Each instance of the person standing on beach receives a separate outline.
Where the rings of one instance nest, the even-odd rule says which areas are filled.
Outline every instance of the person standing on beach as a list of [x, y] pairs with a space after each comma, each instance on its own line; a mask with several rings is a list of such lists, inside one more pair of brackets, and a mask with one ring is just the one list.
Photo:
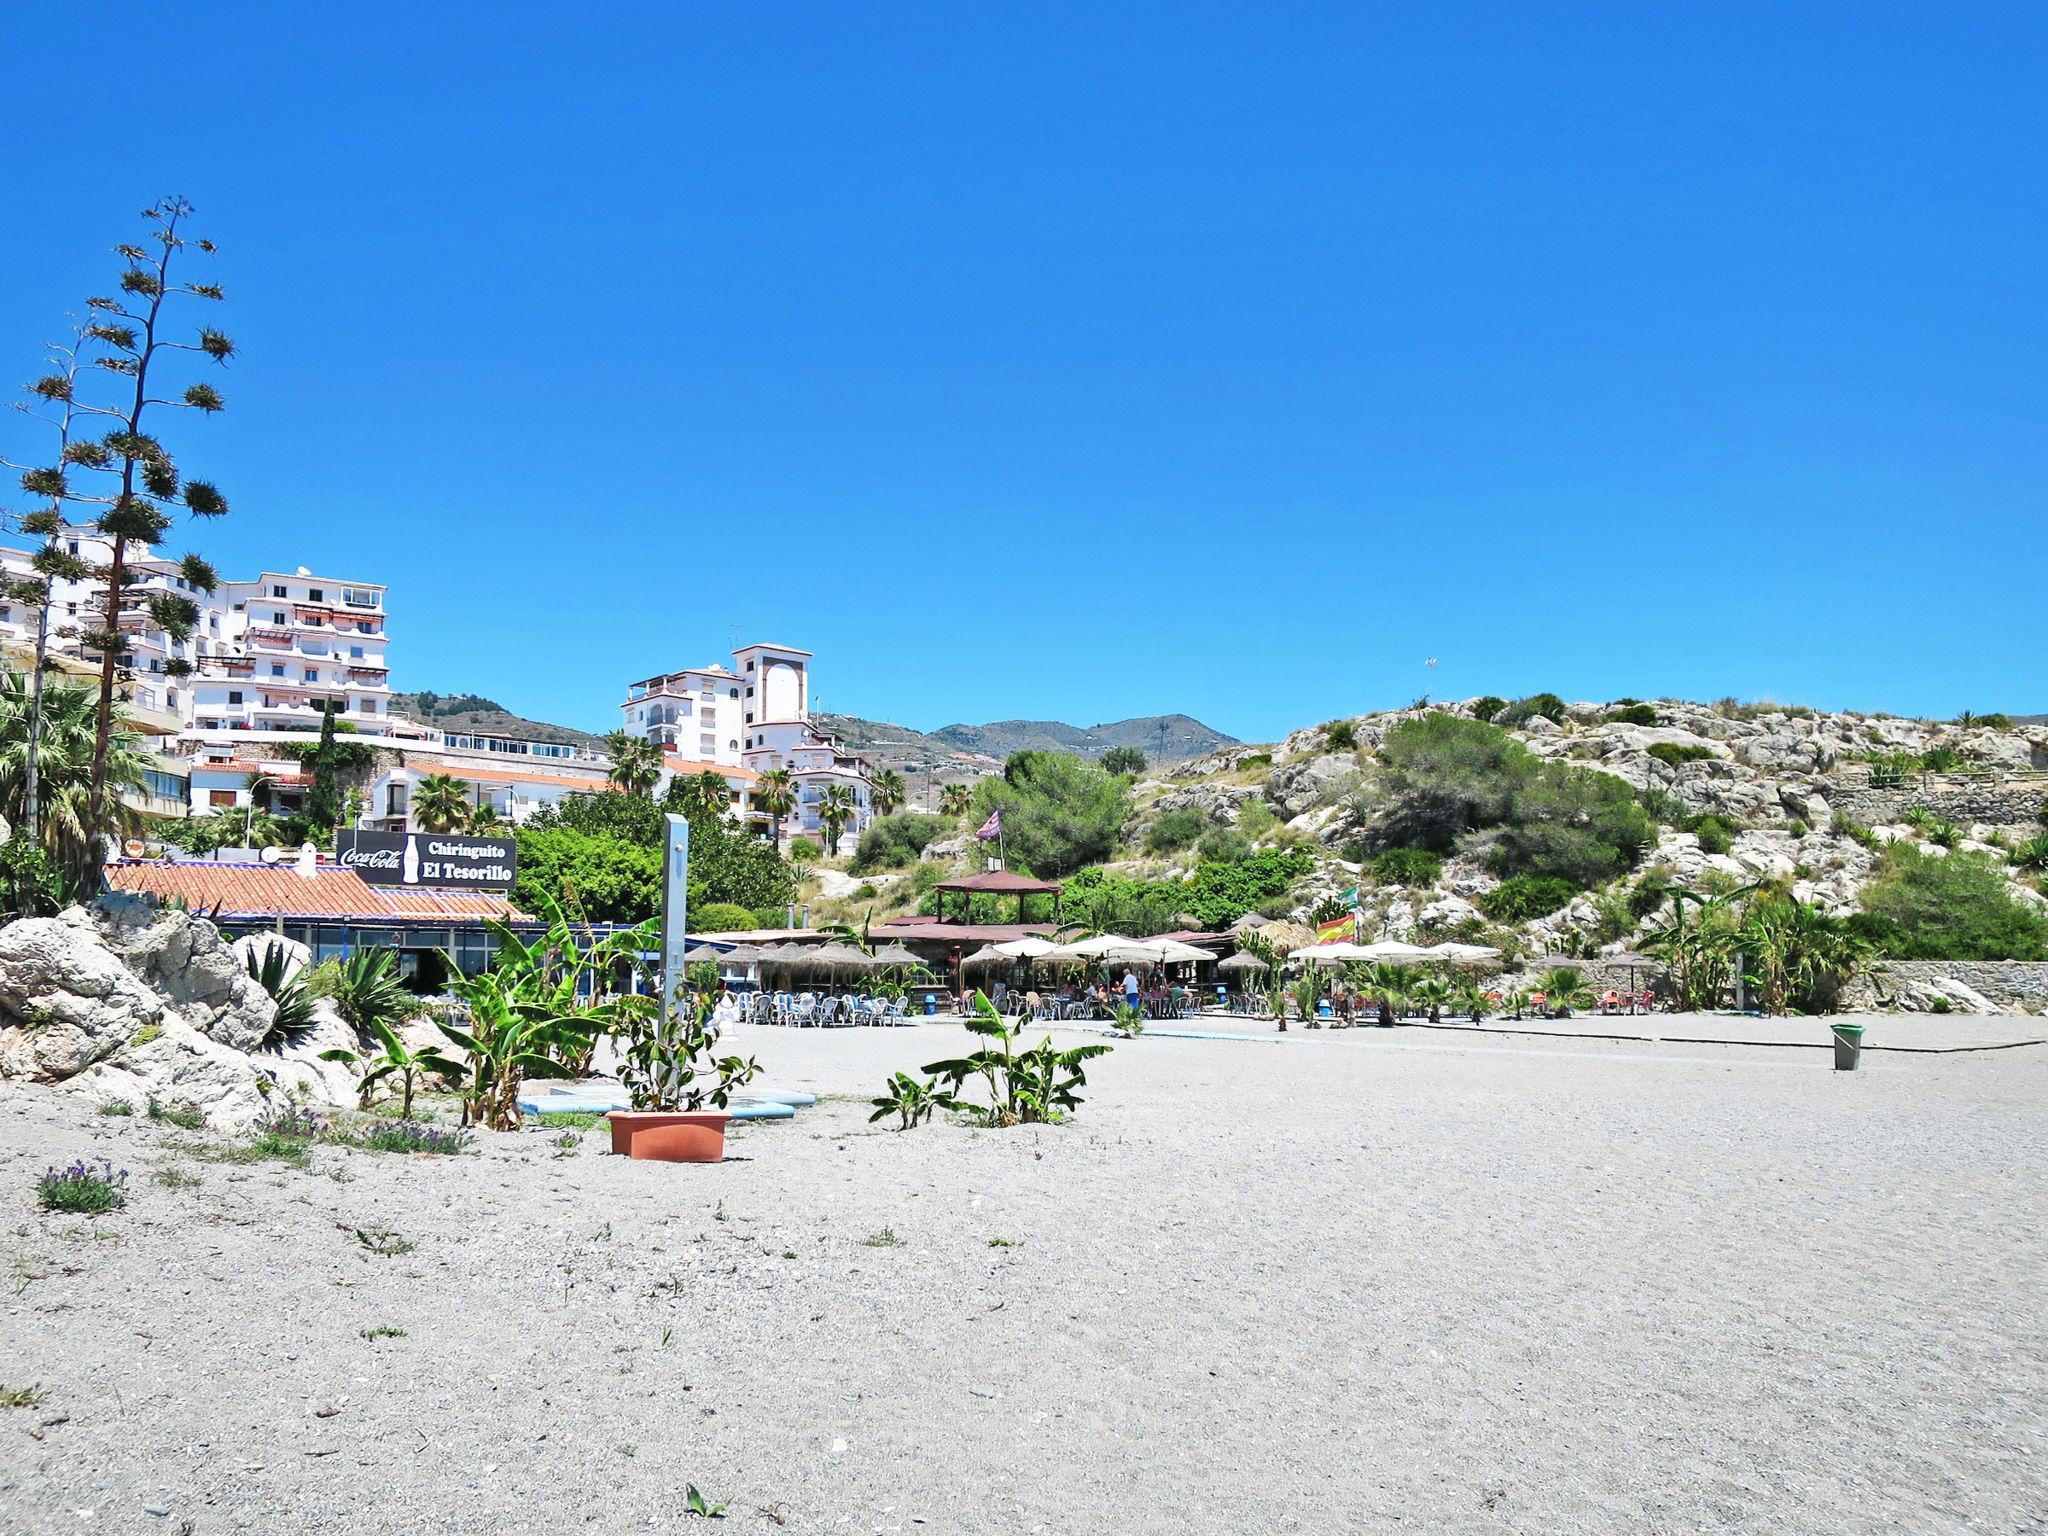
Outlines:
[[1125, 1005], [1135, 1013], [1140, 1007], [1140, 983], [1134, 969], [1127, 967], [1122, 983]]

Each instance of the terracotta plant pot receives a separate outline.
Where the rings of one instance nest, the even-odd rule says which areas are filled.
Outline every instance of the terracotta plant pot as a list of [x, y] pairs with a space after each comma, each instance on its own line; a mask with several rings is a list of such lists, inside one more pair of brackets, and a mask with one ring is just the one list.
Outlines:
[[637, 1159], [679, 1162], [722, 1162], [724, 1154], [725, 1131], [730, 1115], [720, 1111], [666, 1112], [619, 1111], [609, 1114], [613, 1154]]

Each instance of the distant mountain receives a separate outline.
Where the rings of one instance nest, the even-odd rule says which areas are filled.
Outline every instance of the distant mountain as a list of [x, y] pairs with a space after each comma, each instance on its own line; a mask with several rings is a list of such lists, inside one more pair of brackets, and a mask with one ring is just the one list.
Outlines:
[[431, 692], [393, 693], [389, 712], [453, 732], [500, 735], [510, 738], [587, 747], [597, 747], [601, 739], [587, 732], [518, 716], [493, 700], [470, 694], [441, 695]]
[[1179, 762], [1236, 742], [1186, 715], [1143, 717], [1083, 728], [1056, 721], [1006, 721], [977, 726], [954, 724], [928, 734], [896, 724], [820, 712], [816, 719], [852, 749], [866, 756], [878, 768], [893, 768], [913, 778], [926, 775], [940, 782], [976, 777], [995, 771], [1010, 753], [1028, 748], [1072, 753], [1093, 759], [1119, 744], [1137, 747], [1153, 763]]
[[1116, 746], [1135, 747], [1154, 763], [1177, 762], [1237, 743], [1234, 739], [1182, 713], [1162, 716], [1139, 717], [1082, 728], [1056, 721], [1005, 720], [978, 726], [954, 724], [930, 733], [932, 739], [948, 746], [1001, 760], [1016, 751], [1029, 749], [1068, 752], [1094, 759]]
[[2048, 714], [2035, 714], [2011, 717], [2015, 724], [2037, 725], [2048, 724]]

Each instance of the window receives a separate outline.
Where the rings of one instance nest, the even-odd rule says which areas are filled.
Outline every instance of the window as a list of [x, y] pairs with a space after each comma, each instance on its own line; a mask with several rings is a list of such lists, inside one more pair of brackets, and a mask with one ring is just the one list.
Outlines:
[[729, 688], [729, 697], [736, 698], [740, 697], [738, 687]]
[[78, 540], [70, 540], [68, 543], [68, 553], [73, 556], [78, 556], [80, 552], [80, 545]]
[[243, 692], [239, 690], [230, 690], [227, 695], [227, 703], [230, 705], [241, 705], [243, 702]]
[[204, 730], [219, 729], [219, 721], [214, 719], [201, 719], [198, 723], [199, 727]]
[[211, 807], [234, 807], [236, 798], [234, 791], [225, 789], [213, 789], [208, 792], [209, 797], [208, 802]]
[[303, 675], [304, 680], [308, 682], [318, 682], [320, 679], [320, 674], [317, 668], [304, 668]]
[[750, 712], [745, 714], [743, 723], [752, 724], [755, 718], [753, 714]]
[[272, 612], [269, 616], [270, 622], [274, 624], [281, 625], [285, 622], [285, 614], [281, 612]]
[[379, 604], [379, 595], [374, 589], [345, 587], [340, 590], [342, 603], [352, 606], [376, 608]]
[[361, 712], [374, 714], [378, 712], [378, 704], [375, 698], [364, 698], [359, 701], [359, 707]]
[[364, 648], [360, 646], [352, 646], [349, 650], [350, 658], [359, 660], [365, 656]]
[[282, 585], [272, 585], [270, 594], [273, 598], [280, 599], [284, 599], [288, 598], [288, 591], [286, 587]]
[[285, 676], [285, 667], [281, 664], [273, 663], [271, 667], [271, 676], [281, 678]]
[[753, 697], [755, 693], [755, 688], [750, 684], [745, 691], [747, 697]]
[[189, 790], [189, 779], [158, 769], [146, 768], [144, 774], [146, 789], [151, 796], [162, 799], [184, 802], [187, 798]]

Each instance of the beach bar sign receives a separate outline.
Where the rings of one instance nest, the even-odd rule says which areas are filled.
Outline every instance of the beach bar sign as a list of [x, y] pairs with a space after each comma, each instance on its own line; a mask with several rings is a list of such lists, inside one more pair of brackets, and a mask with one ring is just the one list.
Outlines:
[[417, 886], [462, 890], [505, 891], [513, 884], [516, 868], [516, 844], [510, 839], [471, 836], [458, 833], [398, 833], [344, 829], [337, 840], [337, 863], [356, 872], [366, 883], [383, 886]]

